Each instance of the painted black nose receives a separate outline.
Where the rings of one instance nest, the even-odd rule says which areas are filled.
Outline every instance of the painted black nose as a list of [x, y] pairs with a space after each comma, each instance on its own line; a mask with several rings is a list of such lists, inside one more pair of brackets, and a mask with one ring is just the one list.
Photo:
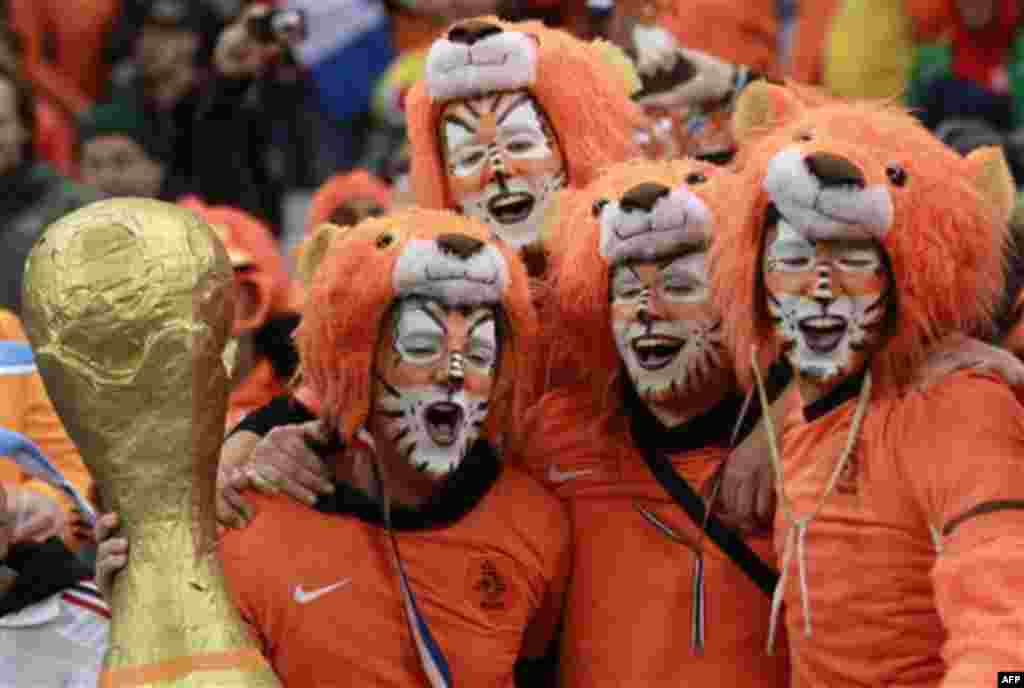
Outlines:
[[439, 235], [436, 240], [437, 243], [443, 253], [454, 255], [463, 260], [467, 260], [476, 253], [480, 251], [484, 244], [482, 241], [462, 234], [452, 233]]
[[670, 194], [670, 189], [662, 184], [651, 182], [645, 182], [628, 190], [621, 198], [619, 204], [622, 209], [628, 211], [636, 211], [651, 212], [658, 200]]
[[817, 178], [823, 187], [844, 186], [851, 186], [861, 189], [865, 187], [865, 180], [861, 171], [851, 162], [845, 158], [827, 153], [815, 153], [805, 157], [804, 164], [813, 176]]
[[459, 43], [467, 45], [471, 45], [489, 36], [501, 33], [503, 30], [499, 27], [484, 21], [476, 20], [471, 20], [456, 26], [449, 30], [448, 35], [448, 40], [454, 43]]

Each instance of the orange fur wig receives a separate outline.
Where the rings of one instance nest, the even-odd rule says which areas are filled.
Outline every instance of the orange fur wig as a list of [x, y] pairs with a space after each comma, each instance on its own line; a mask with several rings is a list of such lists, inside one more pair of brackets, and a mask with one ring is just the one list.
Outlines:
[[[643, 153], [634, 139], [634, 132], [646, 125], [645, 116], [629, 97], [639, 85], [626, 57], [612, 45], [603, 41], [584, 42], [561, 30], [551, 29], [536, 21], [512, 23], [485, 16], [480, 19], [509, 32], [524, 33], [536, 42], [535, 74], [527, 88], [540, 104], [552, 127], [565, 158], [569, 187], [576, 188], [586, 185], [601, 168], [609, 164], [640, 157]], [[406, 108], [411, 155], [411, 177], [415, 199], [422, 207], [454, 208], [447, 186], [439, 137], [440, 115], [447, 101], [442, 98], [432, 98], [426, 80], [420, 80], [409, 93]]]
[[[529, 394], [528, 385], [533, 376], [527, 373], [536, 329], [536, 318], [530, 298], [527, 274], [519, 258], [502, 242], [494, 240], [488, 228], [476, 220], [437, 210], [411, 209], [365, 221], [334, 238], [320, 263], [304, 307], [303, 318], [296, 335], [307, 395], [320, 401], [320, 417], [347, 442], [366, 422], [371, 406], [372, 369], [375, 350], [386, 317], [409, 284], [403, 271], [406, 262], [423, 261], [423, 246], [435, 243], [444, 234], [460, 234], [483, 243], [485, 250], [503, 264], [501, 276], [492, 283], [499, 285], [503, 322], [507, 324], [499, 362], [498, 375], [483, 436], [492, 440], [503, 431]], [[420, 265], [420, 278], [430, 282], [429, 270]]]
[[227, 206], [208, 206], [197, 198], [189, 196], [181, 200], [178, 204], [195, 212], [214, 229], [224, 244], [236, 273], [236, 280], [252, 286], [256, 296], [254, 312], [242, 315], [242, 322], [236, 323], [236, 328], [256, 330], [273, 316], [294, 311], [291, 299], [291, 282], [284, 258], [278, 249], [269, 228], [255, 217], [241, 210]]
[[820, 196], [796, 210], [817, 219], [797, 229], [807, 233], [865, 231], [881, 245], [891, 266], [894, 301], [888, 331], [871, 364], [877, 391], [903, 386], [938, 340], [952, 333], [980, 334], [990, 327], [992, 314], [1002, 295], [1004, 258], [1013, 193], [1012, 179], [1000, 149], [978, 149], [965, 158], [945, 146], [905, 111], [885, 104], [837, 102], [807, 103], [782, 86], [759, 82], [748, 87], [739, 98], [733, 124], [744, 155], [737, 194], [713, 244], [711, 255], [712, 287], [726, 315], [727, 338], [744, 384], [750, 384], [751, 349], [758, 347], [764, 365], [777, 351], [764, 296], [760, 264], [769, 209], [800, 173], [800, 165], [789, 167], [787, 185], [772, 186], [783, 160], [806, 162], [813, 154], [845, 159], [861, 176], [861, 190], [846, 193], [871, 193], [876, 201], [873, 222], [849, 221], [842, 211], [842, 221], [819, 211]]
[[307, 214], [306, 237], [311, 237], [318, 226], [330, 220], [332, 214], [342, 205], [355, 200], [367, 200], [372, 201], [386, 210], [391, 208], [391, 191], [387, 184], [365, 170], [358, 169], [347, 173], [334, 175], [318, 188], [314, 194]]

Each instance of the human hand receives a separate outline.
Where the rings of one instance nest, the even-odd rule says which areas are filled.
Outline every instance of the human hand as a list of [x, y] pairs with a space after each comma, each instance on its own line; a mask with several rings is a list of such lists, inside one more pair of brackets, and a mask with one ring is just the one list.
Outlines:
[[55, 536], [61, 536], [67, 523], [67, 516], [60, 504], [50, 496], [22, 487], [9, 488], [8, 502], [11, 510], [14, 514], [16, 524], [14, 530], [12, 541], [16, 543], [31, 541], [41, 542]]
[[714, 480], [710, 481], [704, 497], [710, 498], [710, 493], [718, 482], [717, 493], [712, 505], [717, 516], [728, 525], [744, 533], [756, 533], [770, 531], [773, 524], [776, 505], [776, 494], [766, 427], [762, 423], [737, 447], [723, 464]]
[[96, 582], [99, 589], [104, 598], [109, 601], [113, 581], [119, 571], [127, 564], [129, 548], [127, 538], [114, 537], [119, 527], [119, 516], [115, 513], [107, 513], [98, 518], [96, 528], [95, 539], [98, 543], [96, 562]]
[[218, 38], [214, 53], [214, 65], [221, 74], [230, 78], [249, 78], [258, 76], [265, 70], [272, 60], [281, 53], [282, 47], [277, 43], [266, 43], [259, 40], [249, 32], [249, 22], [265, 16], [271, 12], [271, 7], [265, 4], [257, 3], [246, 9], [235, 22], [226, 27]]
[[302, 424], [275, 427], [254, 446], [248, 459], [243, 462], [224, 466], [218, 475], [218, 518], [222, 524], [232, 527], [244, 527], [255, 515], [255, 510], [241, 494], [250, 487], [266, 494], [283, 493], [312, 507], [319, 495], [333, 493], [332, 472], [316, 452], [315, 447], [325, 443], [322, 427], [318, 420]]

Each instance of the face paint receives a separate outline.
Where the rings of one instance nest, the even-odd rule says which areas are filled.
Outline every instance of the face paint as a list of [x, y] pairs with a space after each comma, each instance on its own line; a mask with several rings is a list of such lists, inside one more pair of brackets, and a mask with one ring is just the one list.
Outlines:
[[487, 306], [464, 310], [447, 309], [435, 301], [411, 297], [400, 302], [375, 356], [374, 405], [371, 427], [378, 445], [390, 443], [394, 454], [401, 457], [415, 469], [431, 478], [442, 479], [458, 467], [478, 437], [487, 414], [498, 355], [498, 345], [494, 308]]
[[819, 387], [830, 387], [861, 371], [880, 338], [882, 324], [888, 305], [890, 282], [879, 248], [871, 241], [837, 240], [808, 241], [783, 219], [767, 235], [763, 263], [763, 272], [769, 312], [774, 320], [776, 336], [782, 343], [788, 359], [802, 378]]
[[711, 305], [705, 265], [706, 252], [700, 251], [665, 261], [653, 262], [626, 262], [616, 267], [612, 272], [611, 301], [612, 328], [619, 354], [638, 393], [656, 417], [671, 428], [710, 408], [731, 389], [728, 379], [731, 374], [723, 359], [724, 351], [721, 339], [721, 318]]
[[524, 89], [452, 102], [442, 111], [440, 136], [446, 168], [446, 180], [453, 199], [463, 213], [485, 221], [500, 238], [517, 248], [536, 245], [546, 209], [553, 195], [566, 184], [566, 176], [563, 156], [549, 125], [534, 99]]

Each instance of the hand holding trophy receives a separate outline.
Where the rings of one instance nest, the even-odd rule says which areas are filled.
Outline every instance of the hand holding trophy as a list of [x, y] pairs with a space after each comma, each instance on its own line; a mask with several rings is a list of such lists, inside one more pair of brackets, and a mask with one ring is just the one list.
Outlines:
[[233, 277], [228, 257], [212, 230], [188, 210], [154, 200], [116, 199], [97, 202], [62, 218], [48, 228], [31, 253], [25, 271], [24, 319], [45, 384], [65, 425], [93, 475], [106, 509], [118, 512], [124, 533], [133, 544], [131, 560], [113, 583], [111, 635], [101, 685], [112, 688], [139, 686], [267, 687], [280, 685], [230, 600], [215, 551], [214, 497], [217, 457], [223, 434], [229, 383], [221, 356], [230, 333], [233, 302]]

